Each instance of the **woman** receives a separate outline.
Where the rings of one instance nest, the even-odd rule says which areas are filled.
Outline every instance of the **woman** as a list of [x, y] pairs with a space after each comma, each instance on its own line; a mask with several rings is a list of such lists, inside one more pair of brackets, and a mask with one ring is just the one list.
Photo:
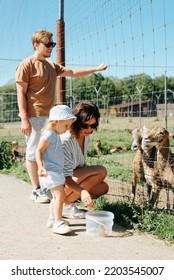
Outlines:
[[80, 198], [88, 206], [92, 208], [95, 206], [92, 200], [103, 195], [107, 193], [109, 189], [108, 184], [103, 180], [106, 178], [107, 172], [106, 167], [98, 165], [88, 166], [85, 165], [85, 160], [87, 152], [87, 148], [89, 141], [89, 137], [93, 130], [97, 129], [99, 122], [100, 114], [97, 106], [89, 101], [83, 101], [75, 106], [73, 113], [77, 118], [75, 122], [71, 125], [70, 130], [60, 136], [64, 152], [65, 162], [64, 167], [65, 183], [66, 187], [65, 191], [66, 197], [66, 206], [69, 205], [68, 207], [64, 207], [63, 212], [63, 216], [70, 216], [76, 218], [84, 218], [85, 214], [84, 212], [75, 207], [74, 202]]

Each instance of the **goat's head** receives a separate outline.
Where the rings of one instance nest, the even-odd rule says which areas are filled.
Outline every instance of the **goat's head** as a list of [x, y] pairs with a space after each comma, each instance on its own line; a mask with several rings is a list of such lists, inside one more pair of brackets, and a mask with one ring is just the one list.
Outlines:
[[164, 128], [157, 127], [153, 128], [145, 137], [143, 137], [142, 147], [143, 146], [145, 147], [150, 145], [151, 146], [164, 146], [164, 143], [166, 143], [166, 141], [169, 141], [169, 135], [168, 131]]
[[137, 128], [135, 128], [132, 132], [132, 137], [133, 139], [131, 147], [131, 150], [136, 150], [140, 148], [141, 147], [141, 143], [142, 139], [141, 130]]
[[142, 132], [142, 141], [141, 146], [144, 151], [148, 149], [150, 149], [154, 146], [149, 144], [151, 143], [148, 143], [147, 138], [148, 140], [148, 136], [150, 132], [150, 129], [145, 126], [143, 126], [142, 130], [141, 134]]
[[12, 141], [12, 150], [14, 150], [18, 148], [18, 142], [16, 141]]
[[100, 149], [101, 147], [101, 142], [102, 141], [98, 140], [95, 142], [95, 145], [96, 149]]

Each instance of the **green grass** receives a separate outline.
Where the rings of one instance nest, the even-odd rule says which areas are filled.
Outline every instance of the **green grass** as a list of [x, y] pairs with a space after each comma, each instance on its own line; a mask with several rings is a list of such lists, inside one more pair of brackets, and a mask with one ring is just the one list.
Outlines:
[[133, 229], [152, 234], [162, 240], [165, 240], [173, 244], [174, 244], [174, 216], [166, 213], [160, 210], [154, 209], [150, 209], [146, 201], [142, 201], [141, 203], [137, 204], [130, 202], [132, 201], [122, 202], [111, 202], [103, 197], [99, 197], [95, 202], [96, 210], [104, 210], [112, 212], [114, 215], [114, 221], [127, 229]]
[[[136, 152], [131, 151], [132, 136], [128, 133], [123, 130], [104, 130], [100, 131], [100, 130], [91, 135], [91, 139], [88, 150], [86, 163], [94, 165], [97, 164], [104, 165], [107, 169], [108, 173], [108, 177], [112, 179], [125, 180], [123, 181], [131, 182], [132, 178], [131, 169], [131, 165], [132, 159]], [[101, 154], [102, 155], [98, 155], [95, 147], [95, 142], [100, 139], [102, 146], [103, 150]], [[111, 154], [110, 150], [112, 146], [119, 146], [123, 148], [127, 148], [129, 150], [124, 150], [116, 152]]]
[[30, 183], [30, 180], [26, 167], [25, 168], [22, 164], [18, 163], [13, 163], [13, 164], [9, 169], [5, 169], [1, 170], [0, 169], [1, 173], [6, 174], [12, 175], [18, 178], [19, 178], [24, 181]]
[[118, 179], [116, 180], [131, 182], [132, 176], [130, 164], [121, 163], [120, 156], [121, 154], [123, 158], [125, 155], [124, 153], [120, 152], [119, 156], [110, 155], [97, 157], [98, 156], [94, 156], [92, 157], [88, 156], [86, 162], [89, 165], [102, 165], [106, 167], [108, 174], [107, 176], [111, 179]]
[[[173, 216], [158, 210], [150, 209], [146, 201], [142, 201], [138, 204], [135, 204], [128, 200], [127, 202], [122, 202], [108, 201], [105, 197], [101, 197], [95, 200], [96, 209], [114, 212], [115, 222], [123, 226], [128, 229], [134, 229], [152, 234], [163, 240], [169, 241], [174, 245], [174, 218]], [[88, 151], [87, 164], [99, 164], [104, 165], [107, 169], [109, 178], [131, 182], [131, 162], [135, 152], [130, 151], [131, 141], [132, 141], [131, 136], [123, 130], [100, 130], [91, 135], [91, 140]], [[0, 142], [2, 161], [1, 160], [2, 167], [0, 171], [2, 173], [13, 175], [27, 182], [31, 182], [25, 167], [20, 163], [13, 163], [9, 160], [9, 156], [5, 155], [6, 162], [4, 159], [4, 154], [6, 150]], [[122, 151], [112, 154], [108, 151], [114, 145], [125, 147], [129, 147], [127, 151]], [[100, 139], [101, 141], [103, 149], [103, 154], [98, 155], [94, 145], [95, 141]], [[11, 150], [7, 147], [7, 154]], [[174, 140], [171, 146], [173, 147]], [[14, 139], [18, 141], [18, 138]]]

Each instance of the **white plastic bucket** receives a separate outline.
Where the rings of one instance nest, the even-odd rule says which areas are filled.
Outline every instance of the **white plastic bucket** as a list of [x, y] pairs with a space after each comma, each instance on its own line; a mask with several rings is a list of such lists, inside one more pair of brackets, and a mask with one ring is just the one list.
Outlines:
[[110, 236], [112, 233], [113, 221], [114, 217], [113, 213], [108, 211], [103, 211], [98, 210], [94, 211], [90, 211], [86, 213], [86, 233], [91, 236], [96, 237], [103, 237]]

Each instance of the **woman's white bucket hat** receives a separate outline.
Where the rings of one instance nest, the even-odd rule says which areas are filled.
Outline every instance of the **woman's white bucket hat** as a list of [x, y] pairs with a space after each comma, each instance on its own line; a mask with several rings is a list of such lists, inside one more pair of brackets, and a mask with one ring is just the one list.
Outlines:
[[56, 120], [63, 120], [74, 119], [74, 121], [76, 120], [76, 116], [74, 115], [73, 114], [71, 110], [68, 106], [64, 105], [58, 105], [54, 106], [50, 111], [49, 116], [49, 121]]

